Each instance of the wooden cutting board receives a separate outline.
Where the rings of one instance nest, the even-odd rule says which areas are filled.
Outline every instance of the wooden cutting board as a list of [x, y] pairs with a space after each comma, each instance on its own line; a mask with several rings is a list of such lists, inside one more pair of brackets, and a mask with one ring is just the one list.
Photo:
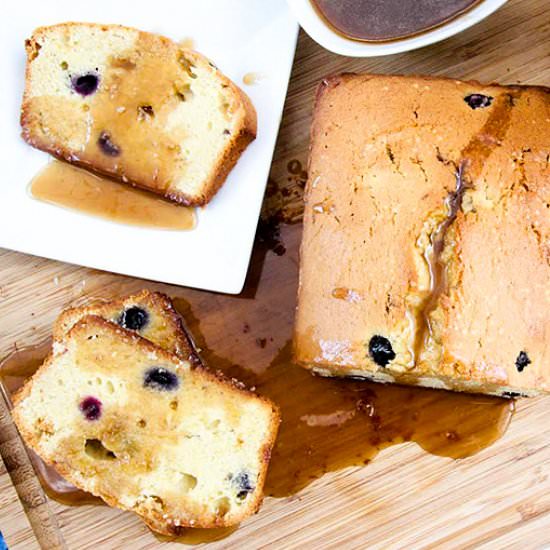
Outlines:
[[[328, 53], [301, 33], [258, 238], [245, 290], [240, 296], [226, 296], [143, 281], [0, 250], [0, 358], [19, 348], [42, 342], [49, 334], [52, 322], [62, 308], [89, 297], [113, 297], [145, 287], [165, 292], [175, 297], [210, 366], [247, 376], [247, 366], [288, 381], [288, 393], [304, 410], [282, 426], [285, 445], [298, 448], [303, 436], [297, 425], [333, 416], [318, 413], [347, 414], [345, 410], [318, 411], [326, 393], [341, 391], [332, 382], [318, 379], [313, 383], [291, 364], [288, 353], [293, 321], [302, 212], [301, 197], [304, 182], [312, 101], [317, 83], [324, 75], [345, 71], [388, 73], [422, 73], [505, 83], [550, 84], [550, 3], [546, 0], [513, 0], [481, 24], [440, 44], [402, 55], [366, 60], [344, 58]], [[288, 457], [288, 480], [283, 462], [274, 463], [275, 477], [288, 483], [266, 500], [260, 512], [232, 532], [218, 532], [210, 536], [211, 548], [499, 548], [550, 549], [550, 397], [521, 401], [505, 435], [473, 456], [457, 460], [464, 448], [454, 446], [448, 453], [419, 431], [429, 431], [430, 416], [416, 432], [387, 431], [392, 419], [381, 418], [383, 441], [364, 445], [386, 447], [378, 456], [369, 456], [368, 465], [338, 468], [358, 461], [349, 456], [332, 465], [331, 453], [345, 454], [347, 448], [359, 449], [345, 428], [319, 432], [325, 453], [323, 465], [312, 447], [310, 464], [303, 462], [299, 481], [291, 453]], [[13, 497], [14, 489], [0, 466], [0, 529], [12, 539], [12, 547], [31, 548], [39, 542], [43, 548], [179, 548], [206, 541], [205, 533], [193, 532], [174, 542], [155, 537], [134, 515], [99, 505], [67, 506], [45, 497], [3, 404], [0, 399], [0, 450], [29, 519], [26, 523]], [[408, 394], [405, 389], [380, 390], [393, 404], [392, 412], [402, 418], [436, 408], [442, 393]], [[489, 411], [480, 424], [469, 428], [461, 444], [468, 448], [477, 432], [491, 431], [495, 419]], [[267, 386], [257, 388], [288, 403], [283, 386]], [[482, 399], [457, 401], [473, 408], [488, 405]], [[173, 259], [185, 269], [184, 251]], [[462, 411], [467, 426], [469, 410]]]

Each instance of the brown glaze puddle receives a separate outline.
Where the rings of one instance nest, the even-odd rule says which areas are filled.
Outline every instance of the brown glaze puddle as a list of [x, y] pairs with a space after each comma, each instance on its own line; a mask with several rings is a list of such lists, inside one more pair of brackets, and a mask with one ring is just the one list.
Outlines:
[[452, 394], [447, 392], [352, 381], [330, 380], [312, 376], [309, 372], [289, 364], [288, 357], [291, 346], [285, 346], [267, 372], [264, 380], [257, 383], [258, 391], [269, 396], [282, 407], [283, 420], [267, 482], [267, 493], [276, 497], [286, 496], [294, 493], [329, 471], [366, 464], [387, 446], [413, 440], [429, 453], [454, 458], [462, 458], [476, 453], [490, 445], [502, 436], [509, 424], [515, 404], [498, 398]]
[[112, 221], [124, 224], [171, 230], [190, 230], [196, 226], [196, 217], [194, 208], [181, 206], [163, 199], [157, 196], [88, 172], [64, 162], [52, 161], [31, 181], [30, 193], [36, 199]]

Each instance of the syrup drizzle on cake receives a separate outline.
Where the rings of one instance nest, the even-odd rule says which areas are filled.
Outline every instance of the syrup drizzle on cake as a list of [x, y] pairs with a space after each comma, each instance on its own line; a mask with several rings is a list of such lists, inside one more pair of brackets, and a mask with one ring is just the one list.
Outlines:
[[467, 187], [463, 174], [464, 161], [460, 163], [456, 175], [456, 188], [448, 197], [446, 201], [448, 212], [447, 217], [437, 227], [430, 237], [430, 245], [424, 253], [425, 260], [429, 267], [430, 277], [430, 291], [423, 306], [418, 309], [416, 316], [414, 343], [414, 361], [418, 359], [425, 344], [426, 332], [431, 333], [430, 314], [436, 306], [446, 286], [446, 279], [445, 264], [441, 256], [445, 245], [445, 238], [449, 228], [455, 220], [461, 207], [464, 194]]
[[[430, 245], [426, 249], [423, 255], [429, 268], [430, 278], [430, 290], [423, 304], [416, 313], [414, 344], [414, 361], [420, 360], [422, 350], [427, 345], [427, 338], [433, 336], [432, 323], [430, 317], [447, 288], [446, 262], [442, 255], [445, 250], [447, 233], [461, 211], [465, 193], [469, 189], [474, 189], [474, 183], [479, 176], [485, 160], [491, 153], [494, 147], [498, 146], [505, 135], [510, 121], [511, 110], [514, 105], [515, 98], [519, 97], [521, 90], [510, 89], [510, 92], [499, 97], [490, 116], [479, 133], [474, 136], [464, 149], [457, 165], [450, 161], [440, 160], [456, 166], [456, 187], [446, 198], [447, 216], [436, 228], [429, 238]], [[473, 110], [491, 106], [494, 98], [481, 94], [470, 94], [463, 99]]]

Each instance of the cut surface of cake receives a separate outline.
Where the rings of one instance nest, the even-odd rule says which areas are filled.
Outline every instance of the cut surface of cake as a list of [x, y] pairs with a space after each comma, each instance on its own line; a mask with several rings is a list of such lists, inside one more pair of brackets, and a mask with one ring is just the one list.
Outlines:
[[368, 379], [506, 396], [531, 395], [550, 391], [550, 135], [550, 90], [542, 87], [485, 85], [440, 78], [356, 75], [330, 77], [320, 85], [315, 108], [306, 199], [294, 348], [295, 357], [302, 365], [324, 375], [364, 377]]
[[137, 335], [97, 316], [87, 316], [77, 322], [43, 365], [15, 397], [13, 417], [25, 441], [43, 460], [52, 465], [69, 481], [78, 487], [102, 498], [110, 505], [135, 512], [154, 530], [166, 534], [178, 534], [182, 527], [218, 527], [236, 524], [257, 510], [262, 500], [262, 490], [271, 450], [279, 423], [279, 413], [272, 403], [199, 367], [194, 366]]
[[26, 83], [21, 114], [22, 135], [28, 143], [63, 160], [159, 194], [184, 205], [204, 205], [212, 198], [243, 151], [256, 134], [256, 113], [248, 97], [205, 57], [164, 37], [122, 26], [85, 23], [65, 23], [37, 29], [26, 43], [27, 55]]
[[81, 319], [89, 315], [95, 315], [117, 324], [123, 328], [134, 331], [144, 338], [185, 360], [198, 364], [199, 360], [181, 317], [175, 309], [169, 297], [164, 294], [144, 289], [138, 293], [115, 300], [109, 301], [96, 301], [89, 304], [64, 310], [57, 319], [53, 328], [53, 336], [54, 342], [61, 342], [72, 327]]

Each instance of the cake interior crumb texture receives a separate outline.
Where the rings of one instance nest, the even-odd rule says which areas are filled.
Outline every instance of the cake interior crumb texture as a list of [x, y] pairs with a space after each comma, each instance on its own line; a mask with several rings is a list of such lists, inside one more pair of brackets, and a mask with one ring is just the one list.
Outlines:
[[297, 362], [326, 376], [356, 376], [381, 381], [508, 396], [535, 395], [550, 390], [550, 90], [542, 87], [485, 85], [440, 78], [360, 75], [342, 75], [326, 79], [319, 87], [314, 116], [301, 259], [298, 305], [294, 343]]
[[16, 397], [13, 414], [15, 422], [28, 445], [76, 486], [102, 498], [110, 505], [136, 512], [153, 530], [166, 534], [178, 534], [182, 527], [219, 527], [237, 524], [259, 508], [269, 458], [279, 421], [278, 411], [270, 402], [228, 381], [220, 379], [202, 367], [196, 367], [133, 333], [97, 316], [86, 316], [77, 323], [56, 347], [52, 355]]
[[256, 134], [256, 113], [248, 97], [205, 57], [164, 37], [121, 26], [83, 23], [67, 23], [37, 29], [26, 43], [28, 60], [21, 118], [24, 139], [32, 145], [64, 160], [159, 194], [183, 204], [200, 205], [209, 201], [221, 185], [243, 151]]

